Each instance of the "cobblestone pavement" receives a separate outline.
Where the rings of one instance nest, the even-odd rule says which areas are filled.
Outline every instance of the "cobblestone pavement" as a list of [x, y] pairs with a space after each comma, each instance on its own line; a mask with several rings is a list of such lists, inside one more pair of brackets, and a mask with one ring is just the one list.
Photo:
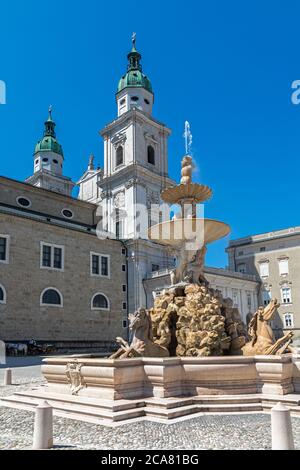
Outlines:
[[[271, 444], [270, 423], [270, 415], [261, 413], [256, 414], [224, 415], [205, 415], [174, 424], [160, 424], [152, 422], [143, 422], [128, 424], [115, 428], [91, 424], [63, 418], [54, 417], [54, 441], [56, 449], [97, 449], [101, 450], [119, 449], [123, 450], [128, 449], [182, 450], [225, 449], [270, 449]], [[30, 412], [0, 407], [0, 449], [29, 449], [32, 444], [34, 414]], [[25, 389], [31, 385], [41, 383], [40, 379], [29, 379], [21, 378], [17, 386], [5, 387], [0, 387], [0, 396], [6, 396]], [[296, 448], [300, 449], [300, 418], [293, 418], [293, 428]]]

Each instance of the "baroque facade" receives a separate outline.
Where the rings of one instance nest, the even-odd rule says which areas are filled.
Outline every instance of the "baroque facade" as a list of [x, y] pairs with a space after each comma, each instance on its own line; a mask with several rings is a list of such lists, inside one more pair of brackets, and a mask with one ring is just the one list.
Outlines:
[[266, 306], [272, 298], [276, 298], [280, 304], [277, 314], [273, 322], [273, 326], [278, 336], [284, 331], [292, 330], [296, 341], [300, 341], [300, 227], [291, 227], [286, 229], [255, 235], [230, 241], [227, 251], [229, 259], [229, 269], [232, 271], [254, 275], [260, 280], [260, 286], [258, 298], [260, 305]]

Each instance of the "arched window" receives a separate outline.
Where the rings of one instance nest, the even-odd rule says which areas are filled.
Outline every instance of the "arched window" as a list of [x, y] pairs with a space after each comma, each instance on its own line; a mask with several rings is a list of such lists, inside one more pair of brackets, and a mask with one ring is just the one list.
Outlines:
[[155, 165], [155, 152], [154, 148], [150, 145], [149, 145], [147, 150], [148, 158], [148, 163], [153, 164], [151, 165]]
[[0, 304], [6, 304], [6, 293], [5, 289], [1, 284], [0, 286]]
[[110, 306], [109, 305], [109, 301], [107, 297], [103, 294], [102, 293], [98, 293], [93, 296], [91, 304], [91, 309], [94, 310], [109, 310]]
[[119, 145], [116, 151], [116, 167], [122, 164], [123, 164], [123, 155], [124, 153], [123, 148], [120, 144], [120, 147]]
[[63, 298], [60, 292], [55, 288], [47, 288], [42, 292], [40, 302], [41, 306], [55, 306], [62, 307], [63, 305]]

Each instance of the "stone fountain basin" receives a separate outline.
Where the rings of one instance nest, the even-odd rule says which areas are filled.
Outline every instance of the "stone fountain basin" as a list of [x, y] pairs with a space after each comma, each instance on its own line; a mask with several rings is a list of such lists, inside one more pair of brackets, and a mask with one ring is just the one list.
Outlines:
[[148, 232], [148, 235], [151, 240], [165, 245], [171, 245], [175, 246], [179, 245], [184, 241], [196, 241], [197, 245], [201, 247], [202, 246], [213, 242], [227, 236], [230, 232], [230, 227], [225, 223], [213, 219], [195, 218], [185, 218], [183, 219], [176, 219], [160, 223], [151, 227]]
[[82, 387], [75, 395], [79, 396], [113, 400], [152, 397], [158, 397], [162, 398], [207, 395], [237, 395], [261, 393], [281, 395], [300, 391], [300, 357], [290, 354], [282, 356], [263, 356], [245, 357], [241, 356], [165, 358], [139, 358], [112, 360], [89, 357], [50, 357], [45, 360], [41, 370], [48, 384], [43, 391], [72, 395], [71, 384], [66, 372], [68, 363], [81, 363], [80, 372]]
[[[295, 413], [300, 414], [300, 355], [242, 357], [241, 356], [190, 358], [143, 358], [114, 360], [97, 358], [90, 356], [50, 357], [44, 360], [42, 371], [47, 383], [41, 386], [32, 388], [1, 399], [0, 405], [34, 411], [37, 405], [46, 399], [53, 408], [55, 415], [97, 424], [113, 426], [144, 420], [172, 423], [206, 413], [259, 412], [269, 411], [279, 400]], [[71, 367], [74, 372], [72, 382], [66, 373]]]

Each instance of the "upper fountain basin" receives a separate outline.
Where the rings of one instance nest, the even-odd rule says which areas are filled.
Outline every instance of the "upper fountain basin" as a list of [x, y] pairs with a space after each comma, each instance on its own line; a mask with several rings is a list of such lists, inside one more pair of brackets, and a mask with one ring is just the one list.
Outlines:
[[203, 202], [211, 198], [212, 194], [212, 190], [208, 186], [196, 183], [189, 183], [187, 184], [180, 184], [176, 186], [170, 187], [161, 192], [161, 196], [162, 200], [169, 204], [175, 204], [184, 202], [184, 200], [192, 200], [196, 203]]
[[176, 219], [155, 225], [149, 228], [148, 233], [149, 238], [153, 241], [164, 245], [179, 246], [184, 241], [196, 242], [200, 247], [209, 243], [211, 243], [226, 236], [230, 233], [230, 226], [222, 222], [210, 219], [198, 218], [187, 218], [183, 219]]

